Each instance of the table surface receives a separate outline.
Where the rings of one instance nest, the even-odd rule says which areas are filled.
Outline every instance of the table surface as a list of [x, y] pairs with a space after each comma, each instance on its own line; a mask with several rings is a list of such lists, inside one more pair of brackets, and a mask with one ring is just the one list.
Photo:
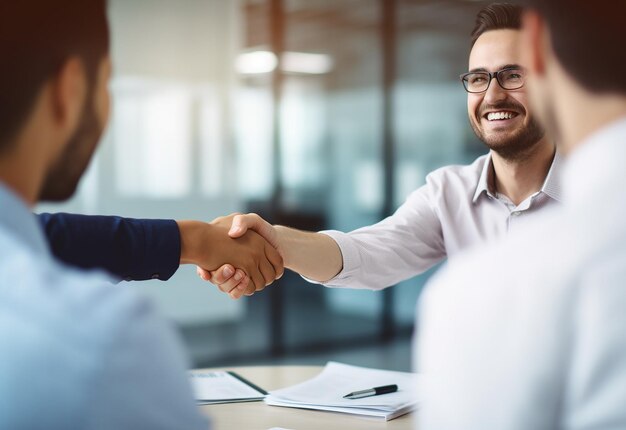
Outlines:
[[[414, 414], [407, 414], [390, 421], [386, 421], [382, 419], [330, 412], [270, 406], [262, 402], [255, 402], [219, 404], [199, 406], [201, 412], [209, 416], [212, 422], [212, 430], [267, 430], [277, 427], [292, 430], [369, 430], [379, 429], [408, 430], [413, 429], [413, 422]], [[268, 391], [279, 389], [302, 382], [314, 376], [322, 371], [323, 366], [254, 366], [252, 367], [242, 367], [222, 368], [218, 370], [231, 370], [236, 372], [253, 383]]]

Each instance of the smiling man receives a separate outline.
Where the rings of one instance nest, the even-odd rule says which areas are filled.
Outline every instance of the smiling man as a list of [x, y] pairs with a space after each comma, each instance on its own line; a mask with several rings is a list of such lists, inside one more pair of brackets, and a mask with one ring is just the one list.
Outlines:
[[[283, 257], [286, 267], [324, 285], [356, 288], [381, 289], [423, 272], [445, 259], [469, 247], [504, 236], [528, 223], [548, 207], [557, 205], [559, 198], [557, 175], [559, 160], [554, 143], [547, 138], [533, 115], [526, 96], [526, 70], [519, 56], [521, 8], [508, 4], [491, 4], [479, 12], [473, 32], [468, 72], [460, 76], [468, 95], [468, 115], [471, 126], [490, 151], [467, 166], [452, 166], [441, 168], [428, 175], [425, 185], [413, 192], [402, 206], [391, 216], [377, 224], [348, 233], [328, 231], [318, 233], [304, 232], [280, 226], [272, 226], [253, 214], [234, 216], [231, 237], [241, 236], [248, 229], [256, 230], [276, 247]], [[245, 285], [223, 275], [221, 269], [211, 273], [198, 269], [202, 277], [218, 285], [221, 290], [236, 298], [244, 293]]]

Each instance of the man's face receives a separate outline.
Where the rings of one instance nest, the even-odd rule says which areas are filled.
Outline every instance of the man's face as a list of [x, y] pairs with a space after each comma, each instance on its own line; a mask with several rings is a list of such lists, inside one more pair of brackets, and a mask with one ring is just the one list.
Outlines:
[[81, 177], [88, 166], [106, 125], [108, 121], [110, 105], [110, 97], [108, 87], [111, 71], [111, 63], [108, 56], [100, 62], [96, 79], [88, 95], [80, 124], [63, 152], [48, 173], [41, 192], [40, 200], [55, 201], [65, 200], [73, 195]]
[[[544, 133], [542, 128], [529, 111], [529, 104], [524, 87], [516, 90], [506, 90], [502, 88], [494, 77], [485, 93], [468, 93], [468, 112], [470, 123], [478, 138], [484, 142], [488, 147], [504, 158], [513, 160], [520, 159], [530, 152], [532, 147], [542, 139]], [[482, 34], [477, 40], [470, 53], [469, 66], [469, 71], [484, 71], [492, 73], [513, 66], [522, 67], [519, 50], [520, 32], [516, 30], [503, 29], [488, 31]]]

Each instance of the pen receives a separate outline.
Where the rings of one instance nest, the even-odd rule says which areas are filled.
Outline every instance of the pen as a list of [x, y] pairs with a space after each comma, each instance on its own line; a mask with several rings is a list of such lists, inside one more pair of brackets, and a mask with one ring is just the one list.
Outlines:
[[385, 394], [395, 392], [398, 390], [398, 386], [395, 384], [389, 385], [376, 387], [369, 389], [361, 390], [352, 392], [344, 396], [344, 398], [351, 399], [357, 399], [372, 396]]

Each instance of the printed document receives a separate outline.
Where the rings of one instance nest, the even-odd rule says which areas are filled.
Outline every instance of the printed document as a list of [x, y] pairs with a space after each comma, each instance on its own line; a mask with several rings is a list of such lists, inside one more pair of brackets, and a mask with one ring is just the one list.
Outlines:
[[[384, 418], [390, 420], [407, 413], [416, 408], [419, 401], [418, 387], [419, 383], [419, 376], [414, 373], [383, 370], [355, 366], [334, 362], [328, 362], [322, 372], [314, 378], [293, 386], [273, 391], [264, 399], [266, 403], [273, 406], [293, 407], [346, 413]], [[352, 392], [392, 384], [396, 384], [399, 388], [396, 392], [357, 399], [346, 399], [342, 396]]]

